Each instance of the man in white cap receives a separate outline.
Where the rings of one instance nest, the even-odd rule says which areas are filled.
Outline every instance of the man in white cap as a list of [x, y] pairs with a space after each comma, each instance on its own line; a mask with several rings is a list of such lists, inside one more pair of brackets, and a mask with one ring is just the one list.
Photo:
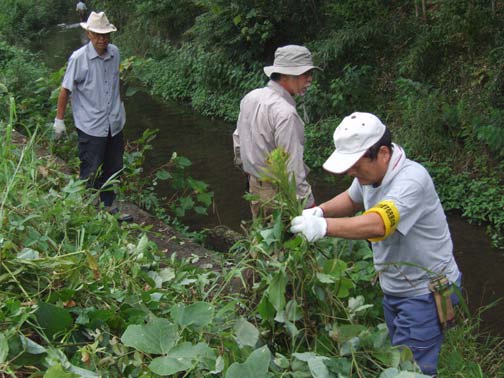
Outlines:
[[[431, 178], [426, 169], [418, 163], [406, 158], [405, 152], [399, 145], [392, 143], [391, 133], [374, 114], [356, 112], [344, 118], [334, 133], [335, 151], [322, 166], [329, 172], [339, 174], [345, 173], [355, 178], [349, 189], [317, 207], [303, 211], [303, 215], [293, 218], [290, 230], [295, 233], [301, 232], [309, 241], [315, 241], [327, 235], [349, 239], [368, 239], [372, 245], [375, 268], [379, 274], [380, 284], [384, 294], [383, 302], [385, 318], [393, 345], [406, 345], [412, 350], [416, 361], [424, 374], [435, 375], [439, 353], [443, 339], [442, 329], [452, 318], [452, 314], [445, 312], [451, 301], [458, 302], [458, 298], [446, 290], [453, 283], [460, 285], [461, 274], [454, 259], [452, 242], [445, 214]], [[441, 311], [436, 306], [441, 294], [445, 296], [445, 311]], [[364, 214], [354, 215], [363, 209]], [[443, 287], [435, 286], [442, 281]]]
[[258, 216], [261, 204], [265, 204], [275, 196], [276, 190], [271, 183], [260, 180], [266, 164], [267, 155], [277, 148], [282, 147], [289, 155], [288, 170], [294, 174], [296, 181], [298, 198], [305, 201], [305, 207], [314, 206], [314, 200], [311, 187], [307, 181], [308, 169], [303, 160], [304, 146], [304, 123], [297, 111], [294, 96], [303, 96], [311, 85], [313, 69], [321, 69], [313, 64], [311, 53], [306, 47], [295, 45], [287, 45], [276, 50], [273, 66], [264, 67], [264, 72], [270, 79], [266, 87], [251, 91], [243, 98], [240, 104], [240, 112], [233, 138], [235, 161], [244, 171], [248, 178], [249, 192], [259, 197], [260, 201], [251, 201], [251, 210], [254, 217]]
[[[118, 48], [110, 42], [110, 35], [117, 30], [115, 26], [111, 24], [103, 12], [98, 13], [92, 12], [86, 22], [81, 23], [81, 27], [85, 29], [90, 42], [77, 50], [70, 56], [58, 99], [56, 118], [53, 125], [55, 137], [59, 138], [66, 133], [64, 117], [68, 100], [71, 96], [73, 116], [78, 135], [78, 150], [80, 162], [80, 178], [88, 180], [88, 186], [101, 190], [100, 198], [106, 208], [113, 214], [119, 211], [115, 208], [111, 208], [116, 194], [112, 189], [103, 186], [110, 178], [122, 169], [124, 148], [123, 139], [123, 130], [125, 123], [125, 108], [120, 98], [119, 85], [119, 76], [120, 54]], [[120, 220], [130, 220], [131, 216], [125, 216]]]

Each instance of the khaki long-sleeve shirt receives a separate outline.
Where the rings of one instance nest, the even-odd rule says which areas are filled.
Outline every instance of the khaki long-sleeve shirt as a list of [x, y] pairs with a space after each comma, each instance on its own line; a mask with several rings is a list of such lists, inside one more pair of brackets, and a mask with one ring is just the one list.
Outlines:
[[294, 98], [280, 85], [273, 81], [269, 81], [266, 87], [251, 91], [241, 101], [237, 127], [233, 135], [235, 161], [243, 166], [245, 173], [258, 177], [262, 176], [267, 154], [280, 146], [289, 154], [288, 171], [294, 173], [297, 185], [297, 197], [302, 198], [308, 198], [306, 206], [310, 208], [314, 203], [311, 187], [307, 181], [309, 170], [303, 161], [304, 143], [304, 123], [297, 112]]

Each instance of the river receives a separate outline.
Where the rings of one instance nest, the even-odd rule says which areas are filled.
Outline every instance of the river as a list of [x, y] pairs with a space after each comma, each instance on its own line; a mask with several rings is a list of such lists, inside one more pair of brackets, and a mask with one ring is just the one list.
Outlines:
[[[144, 92], [138, 92], [130, 97], [124, 97], [127, 115], [126, 136], [129, 140], [137, 139], [145, 129], [159, 129], [159, 133], [148, 156], [146, 170], [154, 168], [169, 160], [173, 152], [190, 159], [193, 164], [189, 169], [190, 176], [206, 182], [214, 193], [214, 205], [207, 216], [188, 217], [183, 221], [194, 229], [224, 225], [239, 231], [241, 221], [250, 219], [248, 204], [243, 198], [245, 187], [245, 177], [233, 164], [232, 139], [233, 125], [222, 121], [203, 118], [186, 105], [161, 101]], [[448, 218], [453, 239], [455, 256], [463, 275], [463, 284], [469, 306], [474, 314], [478, 308], [489, 306], [482, 314], [481, 328], [493, 334], [504, 336], [504, 301], [500, 301], [504, 295], [504, 252], [492, 248], [483, 228], [468, 223], [455, 214], [450, 214]], [[68, 25], [60, 25], [39, 41], [33, 41], [32, 49], [40, 53], [40, 58], [53, 70], [61, 68], [72, 51], [85, 42], [85, 34], [76, 22]], [[346, 187], [344, 182], [327, 183], [324, 174], [314, 172], [309, 178], [318, 202], [324, 201]]]

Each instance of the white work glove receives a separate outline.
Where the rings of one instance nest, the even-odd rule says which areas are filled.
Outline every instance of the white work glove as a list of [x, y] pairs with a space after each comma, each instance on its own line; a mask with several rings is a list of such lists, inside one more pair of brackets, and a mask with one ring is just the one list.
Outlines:
[[318, 240], [322, 238], [326, 235], [327, 229], [327, 223], [325, 218], [312, 215], [303, 215], [295, 217], [291, 222], [290, 232], [295, 233], [302, 233], [310, 243]]
[[60, 139], [65, 133], [66, 135], [66, 129], [65, 125], [64, 120], [56, 118], [54, 121], [54, 125], [53, 126], [54, 131], [55, 139]]
[[304, 216], [309, 215], [317, 217], [323, 217], [324, 215], [324, 213], [322, 209], [318, 206], [315, 206], [310, 208], [302, 210], [302, 215]]

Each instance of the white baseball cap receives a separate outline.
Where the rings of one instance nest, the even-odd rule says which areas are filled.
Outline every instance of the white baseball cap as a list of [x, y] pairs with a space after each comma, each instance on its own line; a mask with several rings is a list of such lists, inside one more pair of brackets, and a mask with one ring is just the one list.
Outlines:
[[334, 173], [343, 173], [349, 169], [365, 154], [367, 150], [381, 139], [385, 132], [386, 128], [379, 118], [370, 113], [355, 112], [343, 119], [343, 120], [335, 130], [333, 137], [335, 146], [335, 150], [323, 165], [324, 170]]
[[305, 46], [291, 45], [276, 48], [274, 61], [273, 65], [264, 67], [264, 72], [269, 78], [274, 72], [282, 74], [298, 76], [310, 70], [315, 69], [321, 70], [321, 68], [313, 65], [312, 57], [310, 52]]

